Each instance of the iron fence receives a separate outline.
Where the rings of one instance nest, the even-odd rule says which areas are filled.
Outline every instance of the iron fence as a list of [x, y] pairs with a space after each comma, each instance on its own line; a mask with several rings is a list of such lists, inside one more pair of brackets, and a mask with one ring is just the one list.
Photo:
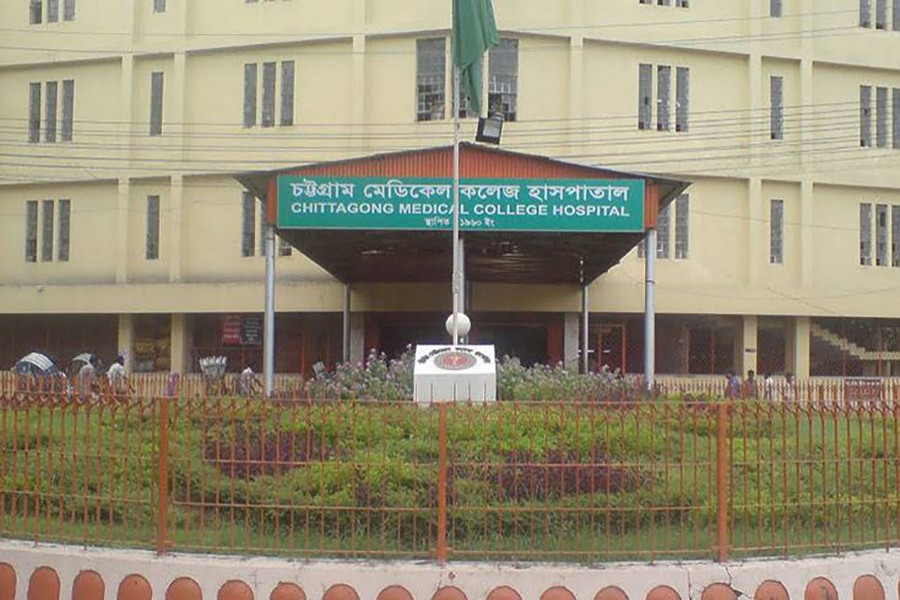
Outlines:
[[139, 399], [105, 396], [87, 403], [61, 394], [5, 393], [0, 401], [0, 536], [30, 540], [155, 548], [160, 554], [171, 550], [312, 557], [335, 556], [455, 559], [598, 561], [670, 558], [725, 559], [753, 555], [789, 555], [900, 546], [900, 404], [890, 401], [829, 404], [758, 401], [712, 401], [694, 394], [681, 399], [583, 403], [500, 403], [484, 405], [292, 401], [213, 397]]

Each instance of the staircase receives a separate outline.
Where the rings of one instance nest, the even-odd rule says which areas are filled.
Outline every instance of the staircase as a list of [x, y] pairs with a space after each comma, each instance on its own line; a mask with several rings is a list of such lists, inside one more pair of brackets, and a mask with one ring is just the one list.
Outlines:
[[841, 336], [813, 322], [810, 327], [810, 331], [811, 335], [853, 358], [863, 361], [885, 361], [900, 360], [900, 352], [896, 351], [874, 351], [868, 350]]

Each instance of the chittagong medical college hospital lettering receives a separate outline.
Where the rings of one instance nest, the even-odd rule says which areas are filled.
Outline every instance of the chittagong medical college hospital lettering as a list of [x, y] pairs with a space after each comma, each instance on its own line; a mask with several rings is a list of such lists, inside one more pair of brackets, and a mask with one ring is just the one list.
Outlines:
[[[476, 179], [462, 181], [460, 185], [460, 229], [472, 231], [570, 231], [593, 232], [643, 232], [644, 200], [644, 180], [532, 180]], [[278, 178], [278, 227], [305, 229], [447, 230], [453, 227], [453, 187], [450, 181], [441, 179], [345, 178], [282, 176]]]

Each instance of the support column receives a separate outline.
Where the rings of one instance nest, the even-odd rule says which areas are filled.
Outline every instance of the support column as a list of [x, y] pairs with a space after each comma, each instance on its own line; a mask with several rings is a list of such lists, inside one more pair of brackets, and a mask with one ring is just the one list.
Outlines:
[[791, 328], [790, 335], [787, 341], [786, 356], [786, 369], [794, 373], [796, 379], [807, 379], [810, 375], [810, 317], [794, 317]]
[[272, 396], [274, 388], [274, 364], [275, 330], [274, 324], [275, 318], [275, 236], [274, 225], [265, 222], [265, 265], [264, 332], [264, 390], [266, 397]]
[[169, 258], [169, 281], [174, 283], [182, 280], [182, 237], [183, 221], [182, 214], [184, 183], [183, 174], [173, 174], [171, 178], [169, 204], [167, 219], [169, 232], [168, 241], [169, 246], [168, 251], [164, 250]]
[[565, 313], [564, 318], [563, 341], [563, 357], [565, 368], [571, 371], [577, 371], [579, 364], [579, 313]]
[[[585, 374], [589, 372], [589, 304], [589, 286], [583, 283], [582, 290], [582, 302], [581, 325], [581, 343], [580, 347], [581, 353], [581, 372]], [[598, 357], [598, 367], [599, 365], [599, 355]], [[598, 352], [601, 350], [598, 347]]]
[[645, 327], [645, 370], [644, 375], [646, 388], [649, 392], [653, 389], [655, 374], [655, 265], [657, 242], [657, 229], [651, 229], [647, 232], [646, 241], [645, 264], [645, 317], [644, 321]]
[[130, 208], [131, 180], [127, 176], [119, 178], [117, 189], [116, 228], [116, 262], [115, 279], [116, 283], [126, 283], [128, 278], [129, 212]]
[[350, 350], [349, 357], [350, 361], [358, 364], [363, 362], [365, 357], [365, 315], [362, 313], [350, 313], [350, 327], [349, 346]]
[[346, 363], [350, 360], [351, 346], [351, 285], [348, 283], [344, 285], [344, 301], [342, 331], [342, 361]]
[[757, 349], [758, 317], [755, 315], [746, 315], [741, 317], [741, 321], [736, 339], [735, 358], [737, 363], [736, 368], [741, 376], [744, 378], [749, 370], [757, 371]]
[[133, 316], [130, 314], [120, 314], [118, 317], [118, 336], [117, 345], [118, 353], [125, 357], [125, 368], [128, 373], [132, 372], [133, 364], [133, 349], [134, 331]]
[[749, 229], [748, 234], [747, 262], [748, 284], [753, 285], [760, 284], [763, 261], [767, 259], [766, 240], [766, 225], [767, 219], [764, 208], [765, 204], [762, 194], [762, 180], [758, 177], [751, 177], [748, 182], [748, 217], [747, 225]]
[[170, 323], [170, 370], [175, 373], [183, 374], [189, 371], [190, 363], [189, 324], [187, 315], [183, 314], [172, 314]]

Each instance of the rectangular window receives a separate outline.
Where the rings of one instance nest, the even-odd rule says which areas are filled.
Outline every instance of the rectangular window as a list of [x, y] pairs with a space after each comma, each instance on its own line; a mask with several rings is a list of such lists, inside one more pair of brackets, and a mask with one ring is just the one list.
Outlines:
[[58, 94], [58, 82], [54, 81], [47, 81], [45, 87], [45, 118], [44, 116], [45, 127], [44, 138], [46, 142], [57, 142], [57, 116]]
[[652, 78], [653, 67], [649, 64], [640, 64], [639, 69], [639, 93], [638, 128], [642, 130], [650, 129], [652, 121]]
[[668, 259], [670, 255], [671, 204], [659, 212], [657, 223], [657, 248], [656, 250], [658, 259]]
[[47, 0], [47, 22], [59, 22], [59, 0]]
[[285, 239], [279, 237], [278, 252], [279, 256], [292, 256], [292, 247], [290, 243]]
[[153, 11], [156, 13], [166, 13], [166, 0], [154, 0], [153, 5]]
[[770, 202], [770, 264], [783, 264], [783, 243], [784, 221], [784, 201], [781, 199], [772, 199]]
[[770, 76], [770, 99], [771, 103], [770, 126], [770, 138], [774, 140], [779, 140], [783, 139], [783, 76]]
[[891, 245], [892, 251], [892, 267], [900, 267], [900, 205], [893, 205], [891, 208], [891, 218], [892, 222], [891, 226], [892, 234], [892, 241]]
[[149, 136], [160, 136], [162, 133], [163, 111], [164, 83], [164, 72], [153, 72], [151, 75], [151, 95], [150, 118], [150, 123]]
[[43, 14], [42, 0], [30, 0], [29, 11], [29, 20], [30, 24], [38, 24], [42, 23], [42, 12]]
[[893, 0], [892, 23], [892, 27], [894, 31], [900, 31], [900, 0]]
[[888, 88], [879, 86], [876, 90], [876, 143], [877, 147], [882, 148], [887, 147], [887, 133], [889, 116], [888, 107]]
[[62, 84], [62, 109], [61, 132], [61, 141], [72, 141], [73, 137], [74, 105], [74, 93], [75, 91], [74, 80], [63, 80]]
[[887, 205], [876, 205], [876, 266], [888, 266], [888, 209]]
[[872, 264], [872, 205], [868, 203], [860, 203], [860, 265], [869, 266]]
[[876, 0], [876, 7], [875, 28], [881, 30], [887, 30], [887, 0]]
[[37, 262], [38, 202], [30, 200], [26, 202], [26, 224], [25, 247], [25, 258], [26, 262]]
[[770, 17], [779, 18], [783, 16], [783, 9], [782, 0], [770, 0]]
[[860, 143], [861, 147], [872, 147], [872, 118], [872, 97], [872, 93], [871, 86], [864, 85], [860, 87]]
[[865, 28], [870, 28], [872, 23], [871, 8], [871, 0], [860, 0], [859, 9], [859, 26]]
[[281, 109], [280, 124], [283, 126], [292, 126], [294, 123], [295, 65], [295, 61], [284, 61], [281, 65]]
[[900, 88], [893, 88], [892, 94], [893, 114], [893, 123], [892, 121], [893, 129], [893, 149], [900, 149]]
[[676, 7], [680, 7], [687, 8], [689, 7], [689, 0], [676, 0]]
[[515, 39], [501, 39], [498, 46], [490, 50], [489, 57], [489, 75], [488, 108], [490, 114], [502, 114], [505, 122], [517, 121], [518, 60], [519, 41]]
[[248, 192], [244, 192], [242, 198], [242, 234], [241, 238], [242, 252], [242, 256], [247, 257], [254, 256], [254, 251], [256, 239], [255, 199], [253, 195]]
[[41, 83], [29, 83], [29, 128], [28, 141], [31, 143], [36, 143], [40, 141], [41, 97]]
[[671, 128], [669, 119], [670, 111], [671, 67], [667, 66], [657, 66], [657, 131], [667, 131]]
[[71, 204], [69, 199], [62, 199], [58, 201], [58, 236], [57, 259], [63, 263], [69, 260], [71, 216]]
[[417, 70], [416, 84], [417, 102], [417, 121], [425, 121], [440, 120], [445, 118], [445, 70], [446, 66], [445, 45], [445, 38], [431, 39], [417, 40], [416, 44]]
[[53, 244], [54, 222], [54, 200], [43, 200], [42, 205], [41, 244], [41, 261], [50, 263], [53, 259]]
[[76, 0], [64, 0], [64, 21], [74, 21], [75, 17]]
[[247, 63], [244, 68], [244, 100], [243, 121], [244, 127], [252, 127], [256, 124], [257, 106], [258, 66], [254, 63]]
[[276, 76], [276, 62], [265, 62], [263, 65], [263, 85], [262, 106], [261, 127], [273, 127], [275, 123], [275, 98]]
[[159, 258], [160, 225], [160, 197], [156, 195], [147, 196], [146, 235], [146, 259], [151, 260], [155, 260]]
[[689, 109], [690, 87], [690, 69], [686, 67], [677, 67], [676, 72], [676, 132], [687, 132], [689, 129]]
[[683, 194], [676, 199], [675, 206], [675, 259], [687, 259], [689, 255], [689, 195]]

